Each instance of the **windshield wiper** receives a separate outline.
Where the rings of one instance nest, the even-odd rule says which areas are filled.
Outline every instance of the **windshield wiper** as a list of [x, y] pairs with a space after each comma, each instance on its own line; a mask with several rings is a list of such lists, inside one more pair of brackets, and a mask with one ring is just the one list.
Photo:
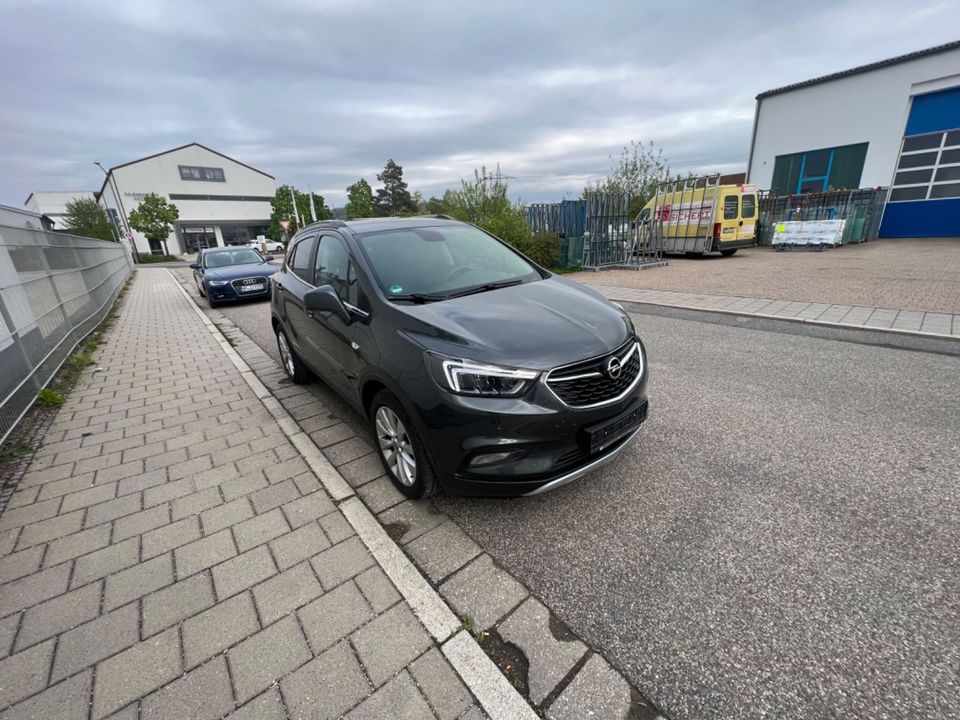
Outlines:
[[395, 301], [408, 301], [420, 304], [439, 301], [448, 299], [451, 296], [442, 294], [434, 294], [410, 293], [409, 294], [395, 295], [389, 296], [388, 300]]
[[455, 298], [494, 290], [517, 285], [522, 283], [523, 279], [512, 279], [503, 281], [487, 283], [475, 286], [451, 294], [447, 297]]

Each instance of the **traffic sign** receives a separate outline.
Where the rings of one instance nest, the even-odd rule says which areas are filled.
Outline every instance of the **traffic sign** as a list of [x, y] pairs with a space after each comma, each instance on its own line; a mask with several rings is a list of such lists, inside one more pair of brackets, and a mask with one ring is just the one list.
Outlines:
[[292, 221], [288, 219], [283, 219], [285, 220], [279, 220], [279, 223], [285, 232], [289, 231], [290, 226]]

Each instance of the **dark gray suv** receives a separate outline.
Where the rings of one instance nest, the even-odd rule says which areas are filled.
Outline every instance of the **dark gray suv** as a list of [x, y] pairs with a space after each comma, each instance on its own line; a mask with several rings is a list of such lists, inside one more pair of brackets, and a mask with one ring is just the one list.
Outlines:
[[539, 493], [574, 480], [616, 456], [634, 437], [647, 415], [645, 351], [626, 312], [594, 291], [546, 271], [495, 237], [477, 228], [442, 216], [316, 222], [293, 237], [282, 269], [272, 277], [272, 321], [284, 367], [293, 382], [306, 382], [314, 372], [366, 416], [385, 470], [400, 490], [409, 497], [426, 497], [441, 489], [454, 494], [509, 496]]

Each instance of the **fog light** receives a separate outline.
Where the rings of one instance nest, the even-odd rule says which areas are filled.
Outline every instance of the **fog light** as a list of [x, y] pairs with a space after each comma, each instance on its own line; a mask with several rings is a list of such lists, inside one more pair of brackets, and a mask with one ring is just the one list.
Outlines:
[[481, 453], [475, 456], [470, 460], [469, 467], [481, 467], [513, 460], [518, 459], [523, 455], [523, 451], [510, 451], [506, 452]]

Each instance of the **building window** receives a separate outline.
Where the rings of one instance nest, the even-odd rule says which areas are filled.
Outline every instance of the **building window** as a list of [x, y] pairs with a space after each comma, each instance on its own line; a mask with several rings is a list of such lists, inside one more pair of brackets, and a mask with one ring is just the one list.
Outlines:
[[771, 190], [779, 194], [794, 194], [859, 188], [868, 142], [831, 148], [824, 148], [786, 155], [776, 156], [771, 186]]
[[214, 167], [186, 166], [178, 165], [181, 180], [197, 181], [225, 182], [224, 172], [222, 168]]
[[950, 198], [960, 197], [960, 143], [960, 130], [948, 130], [904, 137], [889, 201], [896, 202]]
[[262, 235], [266, 236], [269, 226], [265, 225], [250, 226], [240, 225], [221, 225], [221, 232], [223, 239], [225, 245], [244, 245], [256, 239], [258, 235]]

